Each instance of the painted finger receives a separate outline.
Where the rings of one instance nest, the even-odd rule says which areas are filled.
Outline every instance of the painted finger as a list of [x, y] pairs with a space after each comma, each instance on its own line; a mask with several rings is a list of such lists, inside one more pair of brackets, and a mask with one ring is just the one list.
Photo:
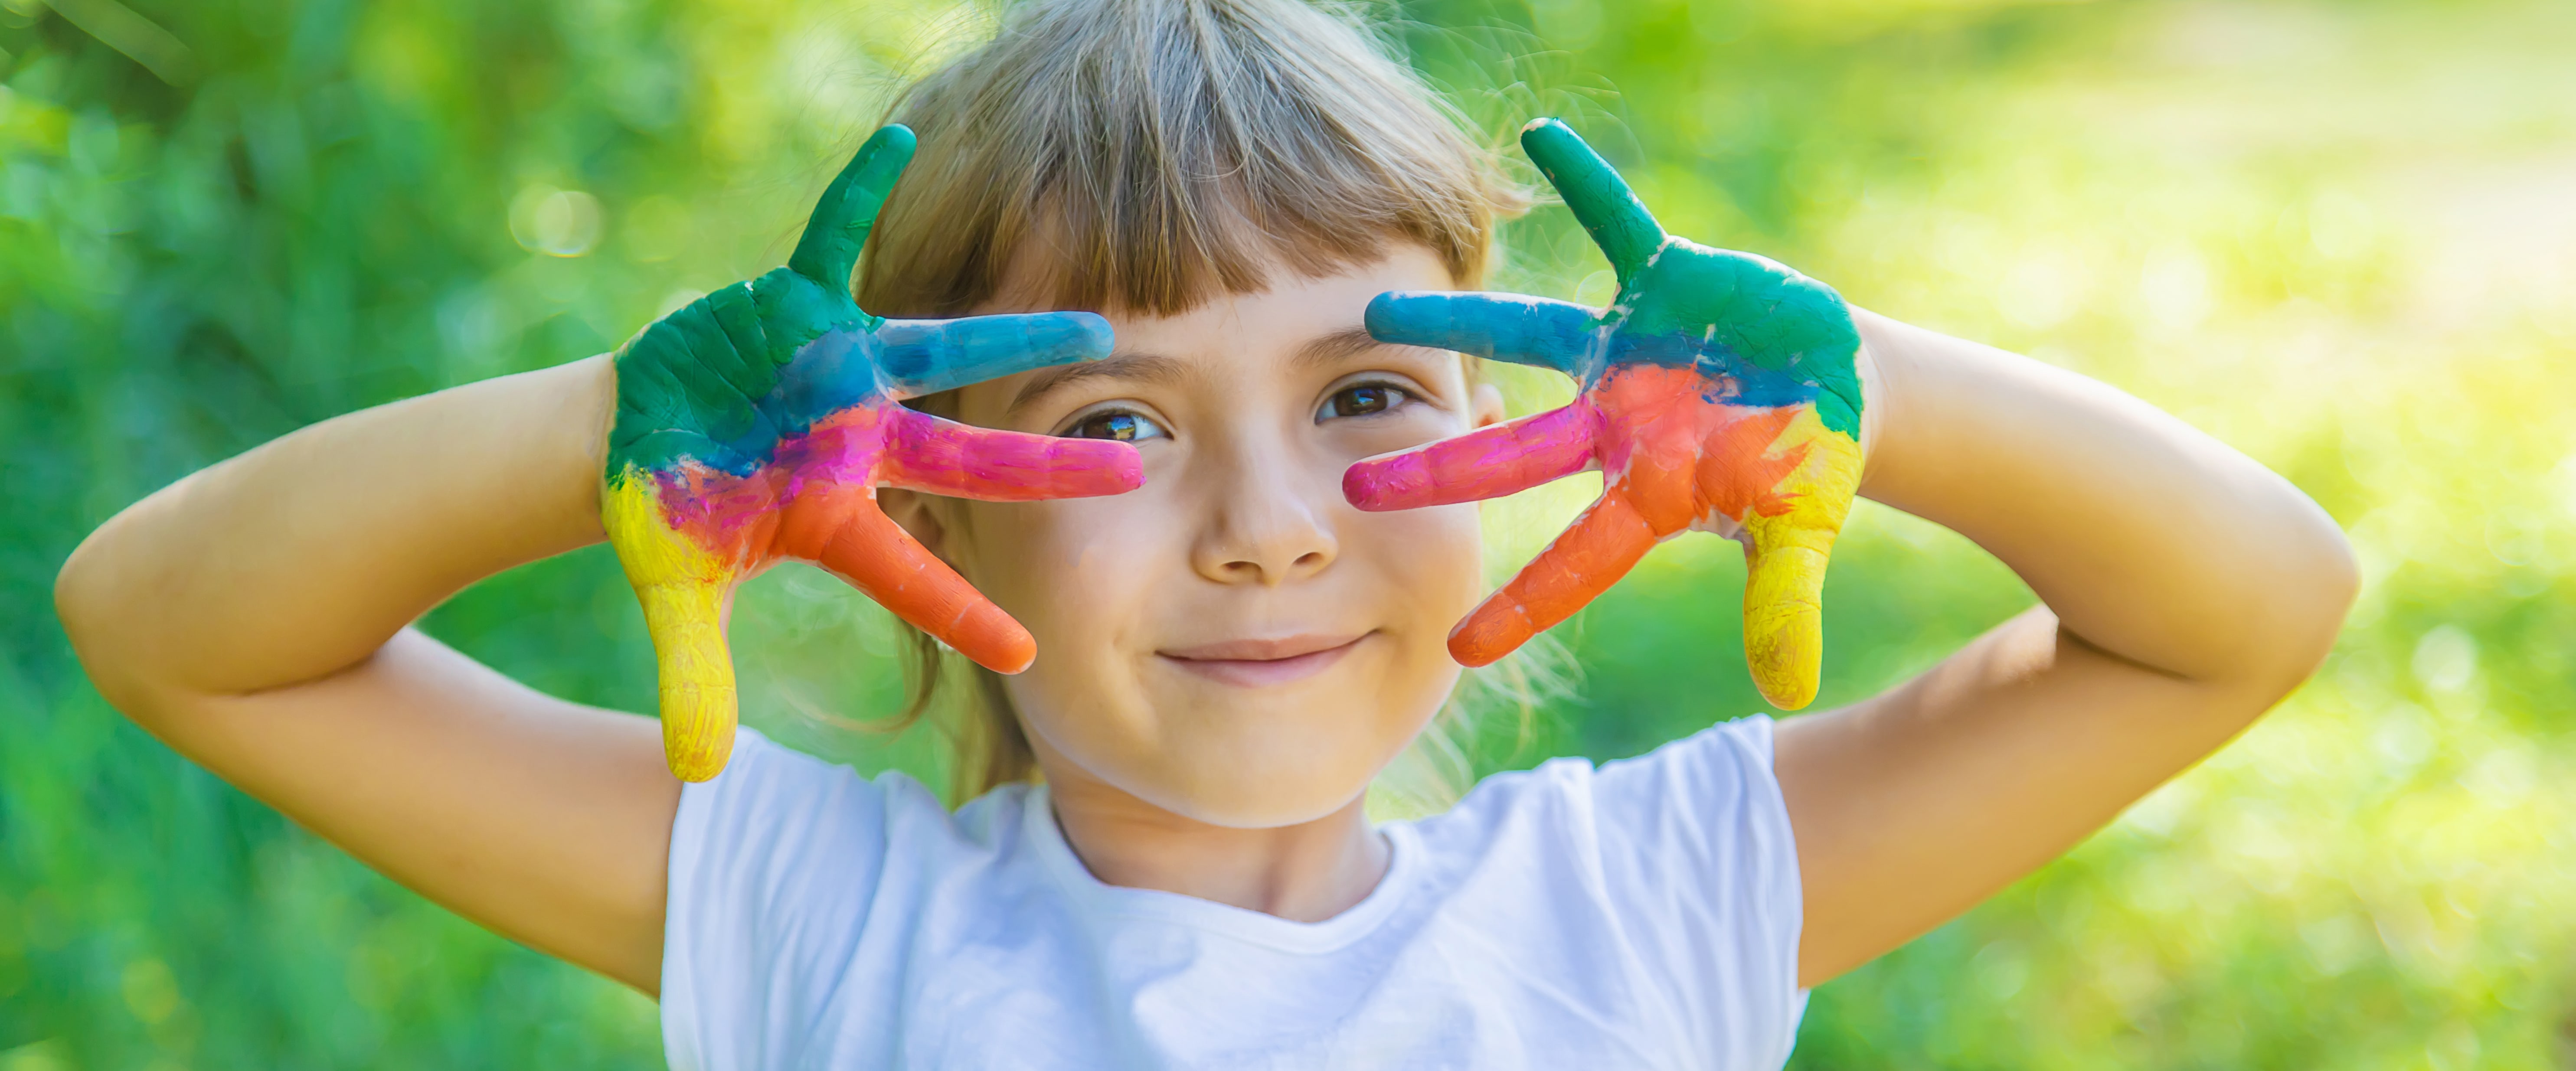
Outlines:
[[898, 407], [893, 410], [880, 484], [941, 495], [993, 501], [1025, 501], [1114, 495], [1142, 486], [1141, 458], [1134, 447], [1122, 442], [1057, 437], [979, 428]]
[[1618, 581], [1655, 545], [1656, 537], [1630, 501], [1624, 488], [1614, 484], [1578, 519], [1501, 590], [1492, 595], [1453, 630], [1447, 644], [1454, 659], [1466, 666], [1484, 666], [1510, 653], [1538, 633], [1563, 621]]
[[1510, 494], [1584, 470], [1592, 460], [1598, 418], [1595, 410], [1580, 401], [1574, 404], [1436, 442], [1401, 453], [1364, 460], [1347, 469], [1342, 483], [1346, 500], [1359, 509], [1375, 512], [1484, 500]]
[[807, 556], [891, 612], [987, 668], [1006, 674], [1023, 671], [1033, 660], [1036, 646], [1030, 634], [885, 515], [864, 487], [840, 486], [826, 489], [797, 506], [837, 520], [839, 525]]
[[640, 601], [657, 657], [659, 708], [667, 762], [672, 773], [684, 781], [708, 781], [724, 768], [732, 745], [737, 717], [736, 683], [723, 628], [723, 602], [737, 573], [721, 554], [700, 546], [666, 522], [655, 480], [640, 470], [628, 469], [610, 478], [603, 495], [602, 519], [610, 540]]
[[789, 269], [835, 293], [847, 295], [852, 271], [886, 197], [913, 156], [917, 142], [911, 129], [894, 123], [876, 130], [826, 189], [788, 262]]
[[1772, 446], [1774, 456], [1803, 451], [1803, 459], [1769, 497], [1774, 505], [1747, 513], [1744, 530], [1749, 565], [1744, 600], [1744, 641], [1749, 673], [1766, 700], [1787, 711], [1812, 703], [1819, 685], [1822, 647], [1821, 596], [1832, 546], [1846, 518], [1860, 478], [1862, 455], [1856, 440], [1825, 425], [1812, 410], [1803, 410]]
[[1364, 323], [1371, 336], [1380, 342], [1452, 350], [1476, 356], [1550, 368], [1580, 377], [1582, 360], [1591, 351], [1596, 320], [1592, 309], [1571, 303], [1509, 294], [1434, 292], [1386, 292], [1375, 297], [1366, 309]]
[[889, 387], [900, 397], [918, 397], [1022, 371], [1105, 358], [1114, 344], [1114, 334], [1104, 318], [1087, 312], [1053, 312], [1039, 314], [982, 316], [951, 320], [888, 320], [879, 327], [877, 361]]
[[1532, 121], [1520, 132], [1523, 148], [1605, 254], [1623, 288], [1662, 246], [1668, 236], [1616, 171], [1562, 122], [1551, 118]]

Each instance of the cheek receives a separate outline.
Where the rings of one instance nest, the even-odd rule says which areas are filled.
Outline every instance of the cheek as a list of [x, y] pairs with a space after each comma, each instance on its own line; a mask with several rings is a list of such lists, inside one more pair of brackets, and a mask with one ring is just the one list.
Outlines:
[[1379, 513], [1359, 513], [1367, 527], [1367, 544], [1392, 582], [1391, 590], [1400, 593], [1400, 605], [1412, 615], [1430, 618], [1444, 633], [1484, 595], [1482, 540], [1479, 508], [1472, 503]]
[[1132, 504], [1105, 498], [1024, 503], [973, 503], [969, 508], [973, 516], [972, 563], [958, 563], [969, 581], [1033, 632], [1042, 651], [1052, 642], [1096, 643], [1119, 635], [1156, 562], [1171, 552], [1157, 545], [1156, 527], [1145, 523]]
[[1030, 669], [1009, 679], [1008, 686], [1018, 711], [1043, 725], [1054, 724], [1058, 712], [1069, 710], [1122, 711], [1134, 706], [1134, 655], [1154, 592], [1167, 585], [1167, 574], [1182, 550], [1170, 545], [1171, 524], [1152, 524], [1157, 507], [1125, 496], [1045, 502], [973, 504], [973, 563], [959, 563], [971, 583], [1031, 632], [1038, 654]]

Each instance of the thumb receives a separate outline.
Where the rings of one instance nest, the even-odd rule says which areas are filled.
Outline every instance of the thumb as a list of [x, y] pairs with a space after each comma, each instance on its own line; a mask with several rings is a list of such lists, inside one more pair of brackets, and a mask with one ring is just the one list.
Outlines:
[[848, 296], [852, 272], [885, 199], [913, 156], [916, 145], [914, 132], [896, 123], [879, 129], [865, 142], [823, 194], [787, 264], [791, 270], [837, 294]]
[[668, 767], [682, 781], [700, 782], [711, 779], [727, 765], [738, 719], [736, 682], [721, 621], [723, 584], [684, 584], [637, 589], [657, 655], [660, 716]]
[[1802, 709], [1814, 700], [1819, 687], [1823, 638], [1821, 600], [1830, 554], [1859, 483], [1862, 457], [1857, 441], [1823, 425], [1812, 408], [1805, 408], [1772, 445], [1773, 453], [1804, 450], [1804, 457], [1744, 519], [1748, 569], [1744, 601], [1743, 633], [1748, 670], [1767, 701], [1784, 710]]
[[673, 774], [685, 781], [706, 781], [722, 770], [729, 756], [737, 720], [736, 685], [723, 625], [725, 599], [739, 572], [725, 556], [698, 544], [666, 522], [656, 481], [650, 473], [630, 466], [610, 476], [603, 494], [602, 519], [610, 540], [639, 599], [657, 656], [660, 712], [667, 761]]
[[1819, 687], [1822, 643], [1821, 594], [1833, 533], [1793, 530], [1794, 541], [1765, 540], [1755, 533], [1755, 545], [1748, 549], [1748, 574], [1744, 605], [1744, 643], [1750, 675], [1765, 699], [1783, 710], [1797, 710], [1811, 703]]

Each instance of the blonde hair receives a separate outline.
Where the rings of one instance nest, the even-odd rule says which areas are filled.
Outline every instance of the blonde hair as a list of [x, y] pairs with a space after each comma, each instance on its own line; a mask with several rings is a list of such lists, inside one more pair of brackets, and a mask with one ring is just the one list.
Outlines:
[[[1008, 281], [1054, 307], [1173, 316], [1223, 294], [1259, 293], [1279, 271], [1312, 278], [1376, 261], [1395, 243], [1415, 243], [1437, 254], [1460, 287], [1480, 285], [1498, 218], [1526, 208], [1527, 195], [1500, 177], [1494, 154], [1351, 13], [1294, 0], [1026, 0], [1005, 12], [997, 36], [922, 79], [897, 99], [889, 118], [915, 130], [920, 150], [880, 212], [857, 283], [858, 304], [879, 316], [957, 316], [993, 298]], [[951, 793], [961, 800], [1034, 775], [1034, 757], [998, 675], [973, 666], [969, 716], [948, 729], [957, 751]], [[913, 630], [910, 698], [896, 724], [910, 724], [932, 705], [954, 662], [935, 640]]]

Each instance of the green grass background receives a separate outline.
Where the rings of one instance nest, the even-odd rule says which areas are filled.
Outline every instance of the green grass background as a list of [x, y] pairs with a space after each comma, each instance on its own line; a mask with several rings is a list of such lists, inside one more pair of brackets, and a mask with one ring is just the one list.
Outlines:
[[[1673, 231], [1795, 263], [1867, 306], [2093, 374], [2173, 410], [2295, 479], [2353, 533], [2368, 580], [2347, 635], [2318, 678], [2242, 740], [1992, 903], [1814, 994], [1798, 1068], [2543, 1068], [2568, 1066], [2576, 928], [2576, 657], [2576, 7], [2561, 0], [1808, 0], [1421, 0], [1375, 9], [1418, 64], [1499, 139], [1528, 114], [1564, 114], [1625, 169]], [[486, 934], [377, 877], [177, 757], [110, 711], [83, 680], [49, 608], [50, 578], [79, 536], [127, 503], [194, 468], [339, 411], [601, 351], [691, 295], [778, 263], [811, 198], [905, 76], [975, 32], [975, 8], [891, 0], [0, 0], [0, 1068], [643, 1067], [659, 1060], [649, 1001]], [[1471, 754], [1480, 771], [1570, 752], [1611, 759], [1762, 706], [1740, 668], [1732, 545], [1682, 539], [1560, 633], [1581, 678], [1522, 734], [1488, 723]], [[940, 778], [935, 737], [867, 732], [897, 696], [895, 647], [883, 615], [821, 574], [796, 567], [755, 583], [735, 620], [751, 724], [869, 769], [898, 765]], [[2008, 572], [1954, 535], [1872, 505], [1859, 510], [1831, 576], [1824, 704], [1855, 700], [1921, 667], [2030, 600]], [[636, 609], [604, 548], [496, 577], [430, 616], [431, 631], [542, 687], [589, 702], [647, 710], [653, 669]], [[1608, 276], [1559, 208], [1510, 227], [1504, 283], [1554, 295], [1600, 297]], [[1498, 569], [1517, 563], [1589, 494], [1576, 480], [1492, 510]], [[1546, 405], [1562, 386], [1516, 377], [1520, 404]]]

